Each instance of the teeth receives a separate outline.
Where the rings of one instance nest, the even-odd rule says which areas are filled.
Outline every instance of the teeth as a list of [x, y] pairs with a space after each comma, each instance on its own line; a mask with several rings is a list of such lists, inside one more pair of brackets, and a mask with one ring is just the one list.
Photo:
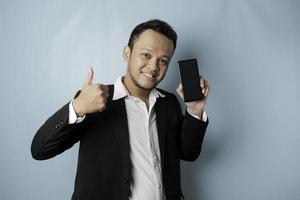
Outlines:
[[143, 72], [143, 74], [150, 78], [152, 78], [154, 77], [150, 74], [146, 74], [148, 73]]

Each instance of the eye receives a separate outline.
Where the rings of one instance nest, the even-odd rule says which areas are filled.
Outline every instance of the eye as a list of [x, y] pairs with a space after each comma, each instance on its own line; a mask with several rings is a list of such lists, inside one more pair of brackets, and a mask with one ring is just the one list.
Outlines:
[[166, 65], [166, 67], [169, 63], [168, 60], [162, 59], [160, 61], [162, 65]]
[[148, 59], [152, 57], [151, 56], [149, 53], [142, 53], [142, 55], [143, 57]]

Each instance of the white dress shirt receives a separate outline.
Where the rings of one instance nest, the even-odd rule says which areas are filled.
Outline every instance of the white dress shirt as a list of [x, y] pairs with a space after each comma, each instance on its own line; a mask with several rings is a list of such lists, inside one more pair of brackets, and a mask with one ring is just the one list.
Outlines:
[[[147, 106], [141, 99], [131, 96], [122, 82], [122, 77], [119, 77], [114, 84], [114, 88], [113, 101], [124, 97], [126, 108], [129, 133], [130, 151], [130, 155], [132, 166], [131, 172], [132, 176], [131, 189], [132, 194], [129, 199], [132, 200], [164, 200], [165, 196], [162, 181], [160, 150], [157, 131], [156, 120], [156, 115], [154, 107], [157, 98], [159, 97], [164, 98], [165, 96], [157, 90], [155, 88], [150, 91], [149, 96], [149, 109]], [[85, 116], [78, 119], [71, 102], [69, 105], [69, 123], [79, 123], [84, 120]], [[207, 116], [204, 111], [202, 118], [203, 122], [207, 120]], [[193, 116], [199, 119], [201, 118], [190, 113]]]

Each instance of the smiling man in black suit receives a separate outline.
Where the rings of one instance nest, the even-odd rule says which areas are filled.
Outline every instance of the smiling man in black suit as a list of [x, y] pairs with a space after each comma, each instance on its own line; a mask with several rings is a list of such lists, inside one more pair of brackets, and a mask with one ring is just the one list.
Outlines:
[[[49, 118], [39, 129], [33, 139], [31, 148], [33, 158], [40, 160], [48, 159], [57, 155], [72, 147], [76, 143], [80, 141], [77, 172], [72, 200], [128, 200], [179, 200], [182, 196], [180, 177], [180, 160], [193, 161], [197, 158], [200, 152], [204, 135], [208, 124], [208, 120], [204, 109], [209, 91], [209, 84], [202, 76], [199, 84], [206, 99], [186, 103], [186, 113], [182, 115], [180, 104], [174, 94], [167, 92], [156, 87], [166, 74], [170, 61], [176, 48], [177, 34], [166, 22], [156, 19], [147, 21], [135, 27], [131, 34], [128, 44], [124, 47], [123, 56], [127, 64], [127, 73], [119, 78], [113, 85], [93, 84], [93, 78], [94, 70], [90, 68], [82, 88], [76, 95], [74, 99], [66, 104]], [[183, 89], [180, 83], [176, 91], [183, 100]]]

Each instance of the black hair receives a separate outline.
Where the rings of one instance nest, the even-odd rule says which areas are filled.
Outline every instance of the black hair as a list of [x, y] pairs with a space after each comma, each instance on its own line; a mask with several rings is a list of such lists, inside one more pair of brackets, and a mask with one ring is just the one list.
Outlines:
[[145, 30], [150, 29], [161, 34], [162, 34], [171, 40], [172, 40], [174, 47], [174, 51], [176, 47], [177, 38], [177, 34], [169, 24], [161, 20], [157, 19], [153, 19], [148, 21], [147, 21], [140, 24], [135, 27], [131, 33], [128, 43], [129, 48], [132, 50], [134, 45], [134, 41], [138, 38], [140, 34], [144, 32]]

